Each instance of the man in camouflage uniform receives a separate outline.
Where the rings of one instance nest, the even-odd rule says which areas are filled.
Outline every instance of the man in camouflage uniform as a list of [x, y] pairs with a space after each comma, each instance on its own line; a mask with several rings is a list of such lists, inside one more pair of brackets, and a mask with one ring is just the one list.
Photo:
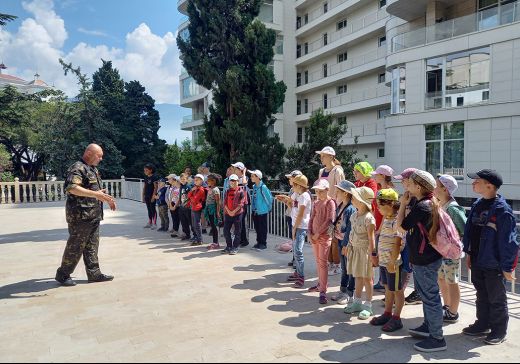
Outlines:
[[57, 271], [55, 279], [64, 286], [72, 286], [76, 284], [70, 277], [82, 256], [85, 266], [89, 283], [111, 281], [114, 277], [101, 273], [98, 260], [99, 236], [100, 221], [103, 220], [103, 202], [107, 203], [112, 210], [116, 209], [115, 200], [102, 189], [102, 182], [96, 166], [102, 161], [103, 151], [99, 145], [90, 144], [85, 151], [82, 160], [75, 163], [69, 168], [64, 187], [67, 193], [66, 212], [66, 219], [68, 224], [69, 236], [60, 267]]

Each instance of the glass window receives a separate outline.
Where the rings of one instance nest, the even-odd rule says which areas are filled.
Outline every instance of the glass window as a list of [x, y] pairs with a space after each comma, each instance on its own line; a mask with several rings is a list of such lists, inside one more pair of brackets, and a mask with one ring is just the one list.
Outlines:
[[303, 129], [302, 127], [298, 127], [297, 130], [297, 143], [303, 143]]
[[263, 0], [260, 7], [260, 11], [258, 17], [260, 21], [269, 23], [273, 23], [273, 0]]
[[347, 19], [344, 19], [340, 21], [337, 24], [337, 30], [342, 30], [340, 29], [346, 28], [347, 24]]
[[284, 40], [283, 35], [277, 35], [275, 46], [275, 53], [281, 55], [283, 55], [283, 46]]
[[345, 116], [341, 116], [337, 118], [337, 124], [340, 125], [345, 125], [347, 122], [347, 117]]
[[301, 57], [301, 45], [298, 44], [297, 47], [296, 54], [297, 58]]
[[386, 0], [379, 0], [379, 7], [381, 8], [385, 6], [386, 6]]
[[308, 43], [307, 41], [304, 45], [304, 54], [307, 55], [308, 53]]
[[325, 94], [323, 94], [323, 108], [326, 109], [328, 108], [328, 96], [325, 92]]
[[304, 72], [304, 80], [305, 84], [308, 84], [309, 80], [309, 76], [308, 78], [309, 74], [307, 70]]
[[378, 148], [378, 158], [385, 158], [385, 149], [383, 148]]
[[323, 64], [322, 68], [323, 70], [323, 77], [328, 77], [328, 68], [327, 64]]
[[308, 24], [309, 20], [308, 14], [307, 12], [304, 16], [304, 23], [305, 25]]
[[193, 78], [189, 76], [189, 78], [182, 80], [183, 84], [183, 98], [188, 98], [196, 96], [199, 92], [199, 88], [197, 84]]
[[323, 44], [325, 47], [328, 43], [328, 34], [326, 33], [324, 33], [323, 38]]
[[301, 73], [299, 72], [298, 71], [296, 81], [296, 85], [297, 87], [301, 86]]
[[328, 2], [325, 2], [323, 5], [323, 13], [327, 13], [328, 11]]
[[342, 52], [344, 53], [338, 54], [337, 59], [337, 63], [340, 63], [347, 60], [348, 58], [347, 52]]
[[301, 100], [297, 100], [297, 106], [296, 111], [297, 115], [301, 115]]
[[456, 123], [437, 124], [425, 125], [426, 152], [426, 170], [435, 175], [441, 173], [449, 174], [460, 179], [464, 179], [464, 122], [454, 122]]
[[385, 81], [385, 73], [381, 73], [380, 75], [379, 73], [378, 79], [378, 83], [384, 83]]
[[379, 47], [387, 46], [386, 45], [386, 36], [383, 36], [379, 38]]
[[307, 113], [309, 112], [308, 103], [308, 99], [304, 99], [304, 112]]
[[343, 85], [341, 85], [337, 87], [337, 95], [342, 94], [347, 92], [347, 85], [345, 84]]
[[302, 21], [301, 17], [298, 16], [296, 20], [296, 29], [299, 29], [301, 26], [301, 19]]
[[310, 128], [306, 127], [304, 129], [304, 141], [307, 142], [309, 141], [309, 129]]
[[404, 113], [406, 108], [406, 70], [405, 66], [400, 66], [392, 69], [391, 94], [392, 99], [391, 102], [391, 109], [392, 114]]

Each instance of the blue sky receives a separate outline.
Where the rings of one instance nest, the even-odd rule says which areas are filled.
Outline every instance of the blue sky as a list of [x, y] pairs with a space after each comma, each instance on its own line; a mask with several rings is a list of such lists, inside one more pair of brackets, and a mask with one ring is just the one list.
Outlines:
[[76, 83], [73, 78], [64, 76], [57, 61], [60, 57], [81, 67], [84, 72], [91, 74], [101, 65], [101, 58], [112, 61], [126, 81], [137, 79], [146, 87], [148, 93], [156, 99], [161, 116], [161, 125], [160, 136], [170, 143], [190, 137], [189, 133], [180, 131], [179, 125], [184, 115], [189, 115], [191, 110], [179, 107], [179, 76], [181, 66], [175, 39], [178, 27], [185, 17], [177, 11], [177, 0], [23, 0], [1, 0], [0, 12], [17, 15], [18, 19], [0, 30], [0, 58], [9, 68], [6, 72], [30, 80], [37, 71], [43, 80], [73, 96], [77, 89]]

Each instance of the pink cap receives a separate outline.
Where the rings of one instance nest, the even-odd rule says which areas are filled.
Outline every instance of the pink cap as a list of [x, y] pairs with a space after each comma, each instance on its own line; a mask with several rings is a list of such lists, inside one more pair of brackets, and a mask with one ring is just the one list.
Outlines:
[[330, 188], [330, 185], [327, 179], [323, 179], [323, 178], [315, 182], [314, 187], [313, 185], [312, 189], [319, 190], [325, 190]]
[[408, 168], [404, 170], [400, 175], [394, 176], [395, 179], [400, 180], [405, 179], [409, 179], [412, 175], [412, 174], [416, 172], [418, 170], [415, 168]]
[[437, 177], [442, 184], [447, 190], [449, 194], [453, 197], [454, 192], [458, 189], [458, 184], [454, 177], [453, 176], [444, 174], [445, 175], [438, 175]]
[[372, 175], [380, 174], [386, 176], [392, 177], [394, 172], [394, 171], [390, 166], [386, 165], [381, 165], [377, 167], [375, 171], [372, 172]]

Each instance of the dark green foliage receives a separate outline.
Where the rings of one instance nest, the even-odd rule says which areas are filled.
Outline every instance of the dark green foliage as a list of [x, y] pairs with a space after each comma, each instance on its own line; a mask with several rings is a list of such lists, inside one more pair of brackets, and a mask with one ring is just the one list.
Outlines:
[[14, 20], [17, 19], [17, 16], [10, 15], [6, 14], [0, 13], [0, 26], [4, 26], [9, 22]]
[[341, 124], [336, 123], [332, 114], [324, 114], [323, 110], [319, 109], [311, 117], [306, 134], [306, 141], [301, 145], [294, 145], [290, 147], [286, 155], [287, 161], [287, 171], [298, 169], [302, 171], [309, 179], [309, 181], [314, 181], [319, 177], [320, 163], [319, 155], [315, 153], [326, 146], [330, 146], [334, 148], [337, 154], [337, 159], [341, 161], [345, 173], [346, 179], [353, 181], [353, 166], [359, 161], [355, 159], [356, 153], [355, 149], [342, 147], [340, 142], [347, 130], [347, 123]]
[[277, 34], [255, 19], [259, 12], [261, 0], [224, 0], [220, 1], [194, 0], [188, 3], [188, 10], [190, 21], [188, 28], [190, 37], [184, 41], [180, 35], [177, 40], [184, 67], [197, 83], [213, 91], [214, 104], [210, 108], [210, 115], [205, 121], [206, 139], [213, 148], [219, 152], [214, 161], [218, 170], [224, 171], [231, 162], [240, 160], [246, 162], [248, 167], [258, 168], [272, 176], [276, 175], [283, 167], [284, 148], [277, 137], [268, 135], [268, 129], [275, 121], [273, 115], [284, 102], [286, 87], [282, 81], [276, 82], [273, 72], [268, 66], [274, 55], [273, 48]]

